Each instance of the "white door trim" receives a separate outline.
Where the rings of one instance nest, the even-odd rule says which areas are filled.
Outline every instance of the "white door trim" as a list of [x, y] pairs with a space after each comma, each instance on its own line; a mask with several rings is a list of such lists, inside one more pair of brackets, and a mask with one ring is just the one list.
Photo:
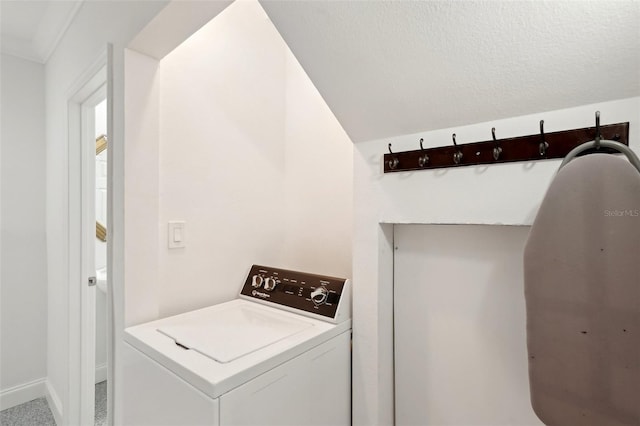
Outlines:
[[[96, 274], [90, 270], [94, 262], [93, 256], [95, 240], [95, 199], [91, 198], [95, 177], [95, 145], [83, 143], [88, 137], [90, 141], [94, 136], [83, 135], [83, 131], [93, 120], [92, 114], [87, 113], [89, 109], [107, 96], [107, 57], [105, 52], [77, 81], [68, 99], [68, 127], [69, 241], [69, 368], [68, 409], [65, 416], [65, 423], [70, 425], [81, 424], [94, 424], [95, 328], [95, 288], [87, 285], [88, 277]], [[86, 177], [90, 173], [94, 173], [91, 178]]]

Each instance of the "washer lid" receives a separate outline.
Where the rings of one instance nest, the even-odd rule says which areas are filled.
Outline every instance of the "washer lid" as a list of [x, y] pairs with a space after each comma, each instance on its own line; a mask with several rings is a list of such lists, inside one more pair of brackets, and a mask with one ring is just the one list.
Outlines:
[[176, 324], [167, 325], [159, 327], [157, 331], [171, 338], [179, 345], [199, 353], [220, 363], [227, 363], [314, 326], [313, 323], [301, 319], [284, 317], [250, 306], [241, 306], [236, 309], [210, 312], [205, 321], [201, 318], [191, 318]]

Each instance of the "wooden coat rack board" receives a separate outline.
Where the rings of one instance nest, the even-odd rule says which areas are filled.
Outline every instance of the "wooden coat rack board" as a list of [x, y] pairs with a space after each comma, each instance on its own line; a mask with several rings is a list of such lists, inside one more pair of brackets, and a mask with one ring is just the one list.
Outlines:
[[[454, 133], [452, 145], [433, 148], [428, 148], [402, 152], [391, 152], [391, 144], [389, 144], [389, 153], [384, 155], [384, 173], [421, 170], [476, 165], [563, 158], [575, 147], [595, 139], [597, 127], [592, 127], [568, 130], [549, 133], [544, 133], [543, 126], [544, 122], [540, 121], [540, 134], [529, 135], [504, 139], [495, 139], [495, 129], [491, 129], [495, 140], [456, 145]], [[629, 122], [598, 126], [602, 139], [616, 141], [625, 145], [629, 145]], [[611, 153], [616, 153], [616, 151], [601, 147], [600, 152]], [[419, 147], [423, 147], [421, 138]]]

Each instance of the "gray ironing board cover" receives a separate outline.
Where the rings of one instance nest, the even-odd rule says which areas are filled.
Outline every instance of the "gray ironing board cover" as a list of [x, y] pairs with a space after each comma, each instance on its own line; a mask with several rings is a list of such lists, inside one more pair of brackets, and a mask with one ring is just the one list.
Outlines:
[[530, 387], [532, 408], [546, 425], [640, 425], [640, 173], [624, 158], [606, 154], [592, 154], [577, 158], [561, 168], [550, 186], [533, 224], [525, 247], [524, 264]]

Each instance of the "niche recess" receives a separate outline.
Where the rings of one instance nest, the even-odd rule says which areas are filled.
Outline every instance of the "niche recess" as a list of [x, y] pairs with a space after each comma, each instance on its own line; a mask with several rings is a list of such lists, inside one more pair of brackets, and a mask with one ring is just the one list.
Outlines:
[[522, 253], [529, 230], [527, 226], [465, 225], [394, 225], [394, 295], [395, 401], [396, 424], [469, 425], [492, 424], [513, 424], [542, 425], [534, 413], [529, 402]]

